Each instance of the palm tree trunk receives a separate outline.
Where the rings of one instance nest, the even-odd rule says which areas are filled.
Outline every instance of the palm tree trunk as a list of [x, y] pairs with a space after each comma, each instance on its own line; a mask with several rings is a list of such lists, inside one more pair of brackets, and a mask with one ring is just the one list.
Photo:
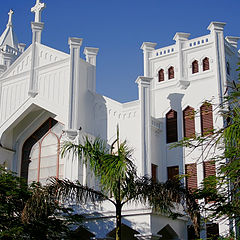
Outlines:
[[120, 201], [117, 201], [116, 206], [116, 240], [121, 240], [121, 219], [122, 215], [121, 213], [122, 209], [122, 205]]

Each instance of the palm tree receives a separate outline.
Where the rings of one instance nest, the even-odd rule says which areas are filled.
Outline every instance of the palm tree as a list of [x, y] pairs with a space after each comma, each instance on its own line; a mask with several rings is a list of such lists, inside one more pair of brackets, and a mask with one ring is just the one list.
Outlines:
[[[46, 188], [48, 192], [47, 196], [54, 196], [59, 202], [75, 201], [78, 205], [90, 200], [92, 202], [109, 200], [115, 206], [116, 214], [116, 240], [121, 240], [121, 230], [122, 208], [128, 201], [137, 201], [149, 204], [155, 208], [155, 210], [176, 217], [178, 217], [174, 210], [175, 203], [182, 204], [185, 210], [190, 216], [193, 221], [196, 231], [198, 228], [198, 207], [195, 201], [191, 196], [186, 189], [181, 186], [180, 182], [174, 181], [168, 181], [165, 183], [159, 183], [154, 181], [146, 176], [141, 178], [137, 176], [136, 168], [131, 158], [132, 151], [127, 146], [126, 141], [120, 143], [118, 130], [117, 137], [110, 147], [107, 146], [106, 142], [98, 138], [92, 141], [86, 136], [83, 144], [76, 145], [71, 142], [64, 142], [62, 149], [63, 156], [70, 152], [74, 153], [83, 163], [88, 164], [95, 176], [99, 181], [101, 190], [97, 191], [93, 189], [83, 185], [79, 181], [73, 182], [66, 180], [51, 178], [51, 182]], [[35, 201], [39, 197], [35, 197]]]
[[117, 131], [117, 137], [110, 147], [107, 147], [106, 142], [98, 138], [92, 141], [86, 136], [83, 144], [76, 145], [71, 142], [64, 142], [62, 149], [62, 155], [71, 152], [78, 156], [80, 160], [89, 165], [91, 169], [100, 183], [101, 191], [97, 191], [81, 184], [78, 182], [73, 183], [68, 180], [52, 179], [53, 190], [61, 200], [73, 199], [80, 203], [87, 200], [98, 201], [108, 200], [115, 206], [116, 212], [116, 240], [121, 240], [121, 228], [122, 208], [127, 202], [136, 200], [153, 206], [156, 210], [170, 215], [176, 217], [176, 213], [174, 211], [174, 203], [178, 203], [182, 204], [184, 208], [190, 216], [197, 231], [198, 225], [198, 208], [195, 200], [184, 187], [182, 187], [179, 181], [168, 181], [165, 183], [159, 183], [154, 181], [146, 176], [141, 178], [137, 176], [136, 167], [131, 159], [132, 151], [128, 147], [125, 141], [120, 144], [119, 137], [119, 131]]

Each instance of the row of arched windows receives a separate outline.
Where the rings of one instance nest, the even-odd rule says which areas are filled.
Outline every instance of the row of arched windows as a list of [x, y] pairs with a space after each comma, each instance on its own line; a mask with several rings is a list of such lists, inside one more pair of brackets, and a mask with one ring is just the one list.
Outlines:
[[[174, 67], [172, 66], [168, 68], [168, 79], [173, 79], [174, 77]], [[162, 69], [160, 69], [158, 73], [158, 77], [159, 81], [160, 82], [164, 81], [164, 70]]]
[[[209, 59], [210, 58], [206, 57], [202, 60], [202, 70], [205, 71], [210, 69]], [[194, 60], [192, 63], [192, 74], [198, 73], [199, 71], [199, 64], [197, 60]], [[172, 66], [168, 68], [168, 79], [173, 79], [175, 77], [174, 74], [174, 67]], [[161, 82], [165, 80], [164, 77], [164, 69], [160, 69], [158, 72], [158, 82]]]
[[[213, 128], [213, 123], [212, 106], [209, 102], [205, 102], [200, 108], [201, 130], [202, 137], [203, 136], [207, 135], [212, 133]], [[177, 112], [171, 109], [166, 115], [166, 143], [170, 143], [178, 141], [177, 117]], [[189, 106], [183, 110], [183, 127], [184, 137], [189, 138], [194, 137], [195, 135], [195, 109]]]
[[[207, 58], [206, 56], [202, 61], [202, 70], [205, 71], [210, 69], [209, 60], [208, 56]], [[192, 63], [192, 74], [198, 73], [199, 71], [199, 64], [197, 60], [194, 60]]]

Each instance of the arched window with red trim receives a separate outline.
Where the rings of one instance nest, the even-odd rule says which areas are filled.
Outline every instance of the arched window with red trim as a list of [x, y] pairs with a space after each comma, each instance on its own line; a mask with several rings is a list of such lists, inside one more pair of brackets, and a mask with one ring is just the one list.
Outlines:
[[42, 124], [40, 128], [33, 133], [25, 142], [22, 149], [21, 175], [23, 177], [27, 179], [28, 183], [35, 181], [40, 183], [45, 184], [47, 179], [52, 176], [60, 178], [63, 178], [63, 162], [60, 161], [59, 153], [60, 145], [60, 140], [62, 133], [63, 125], [50, 117], [46, 122]]
[[210, 68], [209, 62], [209, 58], [207, 57], [206, 56], [203, 60], [203, 71], [209, 70]]
[[177, 112], [173, 110], [170, 110], [166, 115], [166, 134], [167, 140], [166, 138], [167, 143], [175, 142], [178, 141], [177, 123]]
[[169, 66], [168, 73], [168, 79], [173, 79], [174, 77], [174, 68], [172, 65], [170, 68]]
[[195, 135], [195, 113], [194, 108], [193, 108], [189, 106], [185, 108], [183, 112], [183, 119], [184, 133], [184, 137], [189, 138], [194, 137]]
[[160, 82], [164, 81], [164, 70], [162, 69], [161, 68], [158, 72], [158, 81]]
[[196, 60], [195, 59], [192, 63], [192, 74], [198, 73], [199, 72], [198, 61]]

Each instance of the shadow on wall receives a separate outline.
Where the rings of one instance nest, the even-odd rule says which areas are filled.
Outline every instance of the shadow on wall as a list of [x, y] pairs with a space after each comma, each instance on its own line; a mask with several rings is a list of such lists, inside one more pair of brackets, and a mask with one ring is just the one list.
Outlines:
[[158, 232], [158, 235], [161, 235], [160, 240], [178, 240], [179, 238], [177, 234], [169, 224], [168, 224]]
[[95, 98], [94, 113], [94, 123], [95, 121], [94, 128], [94, 136], [101, 137], [99, 138], [107, 140], [107, 116], [106, 100], [100, 95], [96, 94]]

